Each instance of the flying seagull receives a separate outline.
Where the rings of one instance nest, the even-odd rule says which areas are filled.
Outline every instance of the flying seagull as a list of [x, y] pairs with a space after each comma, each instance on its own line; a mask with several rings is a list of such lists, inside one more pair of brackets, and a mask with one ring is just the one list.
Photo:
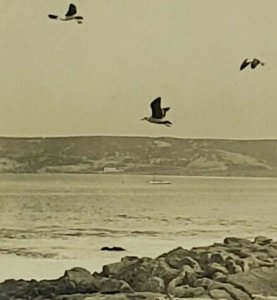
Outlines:
[[169, 121], [164, 119], [166, 115], [166, 113], [170, 108], [171, 107], [161, 108], [161, 97], [159, 97], [152, 101], [150, 107], [151, 105], [152, 115], [149, 117], [145, 117], [140, 120], [145, 120], [149, 122], [159, 124], [163, 124], [167, 126], [170, 126], [172, 123]]
[[242, 64], [241, 63], [240, 70], [246, 69], [245, 68], [249, 65], [251, 65], [252, 70], [253, 69], [257, 67], [257, 65], [261, 64], [263, 67], [265, 64], [265, 63], [260, 61], [259, 59], [254, 58], [252, 61], [248, 59], [245, 59]]
[[59, 20], [64, 21], [77, 20], [78, 25], [79, 24], [82, 24], [83, 20], [83, 17], [81, 16], [76, 16], [77, 12], [77, 9], [75, 5], [71, 3], [67, 12], [65, 15], [65, 17], [60, 17], [56, 15], [50, 14], [47, 16], [51, 19]]

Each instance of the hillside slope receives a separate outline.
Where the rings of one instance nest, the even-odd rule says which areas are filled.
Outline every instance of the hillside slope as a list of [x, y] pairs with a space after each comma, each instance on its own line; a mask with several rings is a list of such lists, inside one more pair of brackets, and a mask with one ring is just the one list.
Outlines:
[[124, 173], [141, 174], [203, 175], [220, 176], [277, 176], [277, 140], [229, 140], [199, 139], [160, 138], [138, 137], [125, 137], [94, 136], [90, 137], [68, 137], [46, 138], [0, 138], [0, 173], [102, 173], [106, 171], [114, 171], [115, 168]]

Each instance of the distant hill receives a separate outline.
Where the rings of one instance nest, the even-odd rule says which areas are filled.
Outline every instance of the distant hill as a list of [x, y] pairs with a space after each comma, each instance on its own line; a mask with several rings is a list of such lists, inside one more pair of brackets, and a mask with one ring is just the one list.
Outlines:
[[0, 138], [0, 173], [88, 173], [121, 172], [129, 174], [153, 174], [213, 176], [262, 176], [277, 177], [277, 140], [228, 140], [206, 139], [194, 139], [135, 137], [91, 136], [93, 137], [68, 137], [46, 138]]

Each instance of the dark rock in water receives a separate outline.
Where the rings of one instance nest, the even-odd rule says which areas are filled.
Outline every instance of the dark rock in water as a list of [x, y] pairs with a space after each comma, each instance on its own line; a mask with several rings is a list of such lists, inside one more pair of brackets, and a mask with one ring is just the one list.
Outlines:
[[99, 250], [104, 251], [125, 251], [127, 250], [121, 247], [113, 246], [115, 247], [110, 247], [104, 246], [106, 247], [103, 247]]

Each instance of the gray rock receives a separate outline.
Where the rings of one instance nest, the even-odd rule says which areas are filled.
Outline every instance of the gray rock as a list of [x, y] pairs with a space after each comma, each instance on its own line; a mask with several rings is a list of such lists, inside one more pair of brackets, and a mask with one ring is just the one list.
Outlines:
[[95, 284], [98, 291], [103, 294], [111, 294], [123, 292], [123, 291], [128, 292], [133, 292], [133, 290], [125, 281], [116, 279], [108, 278], [102, 277], [104, 278], [98, 278], [95, 280]]
[[169, 282], [171, 280], [177, 276], [179, 274], [179, 270], [176, 269], [171, 267], [166, 263], [164, 258], [158, 258], [160, 259], [156, 259], [156, 260], [158, 263], [153, 270], [153, 276], [157, 276], [163, 279], [165, 284], [167, 285]]
[[137, 257], [132, 256], [128, 256], [121, 259], [121, 262], [114, 263], [106, 265], [103, 266], [100, 276], [117, 278], [121, 275], [120, 274], [124, 272], [127, 267], [139, 261], [139, 258]]
[[229, 274], [233, 274], [237, 273], [242, 272], [242, 267], [238, 265], [237, 264], [233, 259], [229, 259], [226, 263], [226, 267], [229, 273]]
[[234, 237], [228, 237], [224, 239], [224, 244], [225, 244], [229, 246], [237, 245], [240, 246], [247, 246], [251, 244], [251, 241], [247, 239]]
[[216, 281], [223, 282], [227, 282], [227, 275], [221, 272], [215, 272], [213, 275], [212, 279]]
[[95, 279], [91, 274], [90, 272], [83, 268], [76, 267], [76, 268], [71, 269], [66, 271], [62, 279], [67, 282], [71, 284], [72, 287], [76, 287], [77, 292], [83, 293], [88, 292], [86, 293], [96, 292], [98, 291], [96, 286], [95, 283]]
[[157, 293], [143, 292], [135, 292], [137, 293], [129, 294], [124, 294], [104, 295], [95, 295], [83, 298], [82, 300], [168, 300], [169, 298], [165, 295]]
[[149, 278], [147, 290], [152, 292], [153, 293], [164, 293], [165, 291], [165, 285], [164, 280], [156, 276]]
[[200, 273], [203, 271], [201, 268], [199, 264], [196, 260], [189, 256], [186, 256], [180, 260], [180, 265], [179, 270], [183, 265], [187, 265], [191, 267], [195, 272]]
[[264, 236], [257, 236], [256, 238], [255, 236], [254, 243], [264, 246], [262, 245], [267, 245], [271, 244], [272, 241], [273, 240]]
[[213, 277], [216, 272], [220, 272], [224, 274], [228, 274], [229, 273], [226, 267], [223, 266], [219, 264], [214, 262], [215, 263], [212, 263], [208, 264], [205, 270], [205, 275], [208, 277], [213, 278]]
[[195, 285], [200, 286], [202, 286], [205, 290], [209, 290], [214, 283], [214, 280], [211, 279], [206, 277], [201, 278], [197, 279], [197, 284]]
[[262, 267], [260, 268], [256, 268], [249, 271], [235, 274], [229, 276], [229, 282], [234, 285], [238, 285], [242, 286], [246, 289], [253, 294], [262, 294], [267, 293], [267, 295], [277, 296], [277, 268]]
[[[175, 249], [158, 257], [159, 258], [164, 258], [166, 263], [171, 267], [176, 269], [180, 269], [182, 266], [182, 259], [188, 256], [194, 255], [192, 254], [194, 253], [190, 250], [183, 249], [182, 247], [179, 247]], [[192, 258], [194, 258], [193, 256]]]
[[190, 297], [194, 298], [202, 296], [205, 294], [205, 289], [202, 287], [195, 287], [183, 286], [179, 286], [175, 288], [172, 294], [173, 295], [180, 298], [186, 298]]
[[177, 275], [179, 271], [168, 266], [164, 258], [160, 258], [155, 260], [150, 258], [141, 258], [134, 263], [127, 265], [121, 273], [116, 278], [126, 281], [135, 291], [144, 292], [148, 291], [151, 292], [160, 292], [160, 288], [154, 288], [155, 284], [153, 285], [156, 281], [156, 277], [157, 277], [163, 280], [164, 284], [166, 284], [173, 278]]
[[229, 300], [233, 300], [233, 299], [229, 293], [225, 290], [221, 289], [212, 289], [214, 290], [210, 290], [209, 293], [208, 293], [211, 298], [216, 299], [220, 299], [220, 300], [224, 299]]
[[[168, 292], [176, 296], [184, 292], [180, 292], [181, 290], [183, 291], [185, 287], [199, 287], [197, 279], [195, 274], [192, 268], [188, 266], [183, 266], [183, 268], [181, 272], [175, 278], [170, 281], [167, 288]], [[182, 287], [182, 289], [179, 289], [179, 287]]]
[[252, 299], [251, 295], [244, 290], [240, 288], [238, 288], [233, 285], [229, 283], [223, 283], [215, 281], [214, 282], [209, 291], [209, 293], [214, 289], [218, 290], [219, 289], [224, 290], [235, 300], [250, 300]]

